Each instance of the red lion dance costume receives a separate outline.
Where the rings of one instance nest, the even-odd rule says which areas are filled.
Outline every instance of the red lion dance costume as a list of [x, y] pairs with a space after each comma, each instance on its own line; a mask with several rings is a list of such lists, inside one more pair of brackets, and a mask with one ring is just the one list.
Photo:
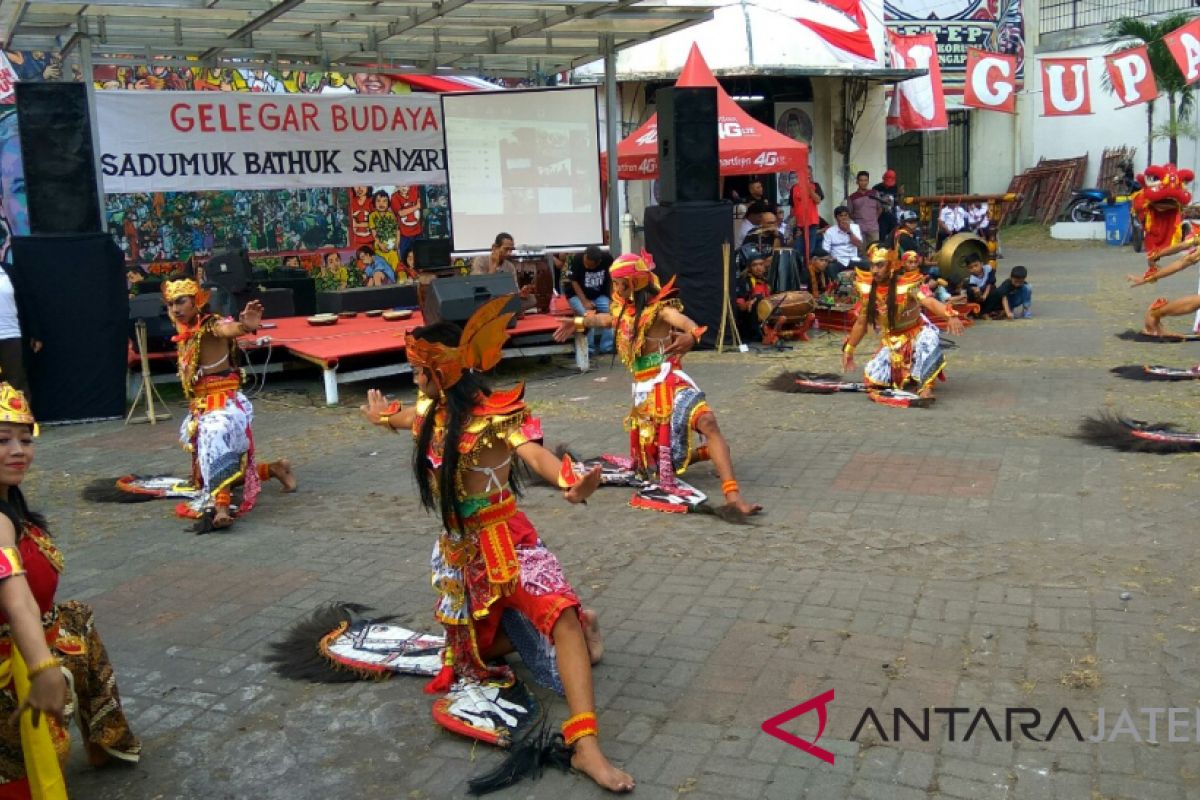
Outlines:
[[1151, 255], [1179, 243], [1182, 237], [1182, 209], [1190, 203], [1192, 195], [1184, 185], [1194, 181], [1194, 172], [1188, 169], [1178, 169], [1172, 164], [1149, 166], [1143, 174], [1136, 176], [1143, 188], [1132, 196], [1132, 212], [1143, 226], [1145, 253]]

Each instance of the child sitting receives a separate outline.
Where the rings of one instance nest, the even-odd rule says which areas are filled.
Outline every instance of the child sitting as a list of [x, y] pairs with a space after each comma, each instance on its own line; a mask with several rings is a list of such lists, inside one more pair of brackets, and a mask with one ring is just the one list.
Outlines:
[[1032, 287], [1027, 281], [1027, 268], [1019, 265], [1013, 267], [1008, 278], [993, 291], [983, 307], [983, 313], [991, 315], [995, 318], [1015, 319], [1032, 317], [1031, 311]]

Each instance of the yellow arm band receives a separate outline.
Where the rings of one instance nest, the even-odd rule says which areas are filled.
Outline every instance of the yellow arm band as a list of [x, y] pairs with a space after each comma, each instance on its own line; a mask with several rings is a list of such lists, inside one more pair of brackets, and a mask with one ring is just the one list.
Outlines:
[[585, 317], [581, 316], [576, 316], [573, 318], [575, 333], [583, 333], [586, 329]]
[[16, 547], [7, 546], [5, 547], [0, 547], [0, 579], [4, 579], [25, 573], [20, 554]]

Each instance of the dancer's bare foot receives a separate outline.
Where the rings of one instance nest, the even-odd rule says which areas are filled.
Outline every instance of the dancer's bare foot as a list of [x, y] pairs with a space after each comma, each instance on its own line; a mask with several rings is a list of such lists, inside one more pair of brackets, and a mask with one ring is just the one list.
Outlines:
[[284, 493], [290, 493], [296, 491], [297, 487], [297, 480], [290, 466], [290, 462], [286, 459], [280, 459], [270, 463], [269, 468], [270, 475], [281, 482]]
[[218, 530], [228, 528], [234, 523], [234, 519], [230, 514], [228, 506], [219, 506], [215, 508], [212, 520], [212, 528]]
[[598, 615], [596, 611], [591, 609], [585, 609], [580, 612], [580, 619], [590, 659], [590, 664], [595, 665], [600, 661], [603, 655], [604, 649], [603, 639], [598, 626]]
[[587, 775], [603, 788], [615, 792], [628, 792], [633, 790], [636, 784], [632, 776], [611, 764], [601, 751], [596, 736], [587, 736], [574, 743], [574, 754], [571, 760], [571, 766]]
[[730, 492], [725, 495], [726, 501], [726, 505], [734, 509], [741, 514], [747, 516], [754, 515], [763, 510], [763, 506], [759, 504], [751, 504], [745, 501], [739, 492]]

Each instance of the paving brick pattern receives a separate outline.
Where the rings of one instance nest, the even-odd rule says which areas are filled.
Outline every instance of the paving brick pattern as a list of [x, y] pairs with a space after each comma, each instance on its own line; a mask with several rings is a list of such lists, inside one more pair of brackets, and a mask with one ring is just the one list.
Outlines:
[[[1167, 743], [1115, 742], [951, 740], [938, 718], [928, 739], [893, 733], [891, 709], [987, 707], [1002, 726], [1005, 706], [1038, 708], [1047, 720], [1065, 706], [1089, 735], [1098, 709], [1200, 705], [1200, 571], [1193, 556], [1200, 458], [1135, 456], [1096, 450], [1068, 438], [1081, 414], [1111, 405], [1148, 417], [1200, 425], [1195, 385], [1121, 382], [1106, 370], [1124, 362], [1192, 363], [1195, 348], [1124, 343], [1111, 334], [1134, 324], [1150, 297], [1123, 288], [1122, 274], [1141, 270], [1127, 250], [1089, 248], [1013, 255], [1032, 271], [1036, 319], [976, 325], [961, 337], [933, 410], [876, 407], [862, 397], [767, 394], [759, 384], [783, 368], [828, 371], [838, 363], [838, 338], [826, 335], [783, 355], [694, 354], [687, 369], [706, 389], [733, 447], [742, 487], [769, 510], [756, 528], [630, 509], [625, 490], [604, 490], [586, 507], [569, 507], [551, 490], [530, 486], [523, 504], [588, 604], [600, 610], [608, 651], [594, 678], [606, 750], [638, 777], [638, 798], [769, 798], [1087, 800], [1200, 798], [1200, 743]], [[43, 436], [27, 493], [48, 513], [69, 560], [60, 595], [92, 602], [146, 755], [137, 768], [91, 771], [77, 750], [67, 773], [74, 797], [111, 799], [447, 798], [464, 796], [466, 778], [495, 764], [500, 755], [434, 728], [418, 678], [332, 686], [293, 684], [274, 677], [261, 661], [267, 643], [323, 601], [364, 602], [420, 628], [432, 627], [426, 560], [438, 526], [417, 504], [407, 439], [373, 430], [352, 411], [366, 387], [349, 387], [345, 409], [321, 408], [317, 380], [272, 381], [256, 403], [259, 452], [292, 457], [303, 485], [294, 497], [267, 486], [255, 512], [228, 534], [193, 537], [164, 501], [124, 506], [88, 506], [77, 498], [79, 485], [94, 476], [182, 471], [173, 425], [123, 427], [117, 423], [50, 429]], [[628, 389], [623, 373], [605, 359], [587, 376], [528, 360], [503, 366], [503, 381], [524, 378], [550, 438], [582, 454], [621, 450]], [[830, 766], [760, 731], [762, 721], [832, 687], [836, 693], [820, 743], [837, 756]], [[602, 794], [580, 776], [552, 773], [499, 795], [514, 798], [592, 798]], [[803, 738], [816, 736], [811, 713], [785, 727]], [[688, 477], [714, 495], [720, 484], [701, 466]], [[884, 723], [851, 735], [868, 705]], [[409, 400], [412, 387], [398, 378], [382, 387]], [[562, 721], [563, 701], [547, 697], [551, 717]], [[1186, 276], [1163, 290], [1184, 293], [1193, 279]]]

